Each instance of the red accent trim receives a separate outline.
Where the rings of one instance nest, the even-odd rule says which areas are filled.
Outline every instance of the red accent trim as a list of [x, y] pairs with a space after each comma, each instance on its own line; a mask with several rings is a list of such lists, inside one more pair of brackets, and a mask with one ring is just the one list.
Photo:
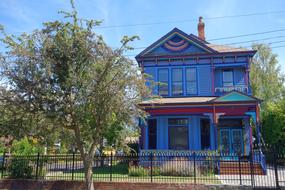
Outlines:
[[216, 117], [216, 113], [224, 113], [229, 116], [243, 115], [248, 111], [250, 107], [249, 106], [239, 107], [238, 108], [234, 106], [224, 107], [217, 107], [213, 106], [212, 108], [177, 108], [173, 109], [169, 108], [165, 109], [154, 109], [146, 110], [148, 113], [152, 115], [153, 114], [157, 115], [162, 114], [197, 114], [208, 113], [212, 113], [214, 114], [213, 118], [215, 123]]
[[169, 40], [166, 42], [173, 46], [179, 46], [185, 43], [185, 40], [182, 40], [178, 42], [175, 42], [171, 40]]
[[182, 58], [205, 57], [209, 57], [218, 56], [218, 57], [230, 54], [231, 55], [249, 54], [253, 54], [253, 55], [257, 52], [255, 51], [243, 51], [239, 52], [232, 52], [214, 53], [196, 53], [189, 55], [162, 55], [152, 56], [136, 57], [137, 62], [138, 61], [146, 59], [150, 59], [150, 60], [158, 58], [173, 58], [177, 59]]
[[186, 43], [182, 45], [177, 47], [173, 46], [171, 46], [167, 43], [165, 43], [164, 46], [168, 49], [174, 51], [180, 51], [186, 48], [186, 47], [190, 44]]

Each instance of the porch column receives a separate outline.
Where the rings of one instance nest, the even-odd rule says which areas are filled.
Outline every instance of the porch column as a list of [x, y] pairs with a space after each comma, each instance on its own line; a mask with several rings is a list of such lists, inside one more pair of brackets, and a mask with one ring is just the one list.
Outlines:
[[212, 113], [207, 113], [203, 114], [209, 116], [210, 122], [210, 149], [212, 150], [216, 150], [217, 148], [217, 126], [214, 120], [214, 114]]
[[148, 132], [146, 123], [141, 119], [139, 119], [140, 136], [139, 139], [139, 147], [142, 151], [143, 150], [147, 149], [148, 145], [147, 147], [147, 139], [148, 135], [147, 132]]
[[211, 150], [216, 150], [217, 148], [217, 125], [213, 122], [211, 122], [211, 126], [210, 131], [211, 131], [210, 135], [211, 137], [210, 136], [211, 144]]

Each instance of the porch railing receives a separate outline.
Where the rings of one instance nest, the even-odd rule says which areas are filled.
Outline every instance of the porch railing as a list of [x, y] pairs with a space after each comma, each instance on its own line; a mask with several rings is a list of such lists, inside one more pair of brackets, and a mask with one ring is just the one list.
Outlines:
[[265, 175], [267, 171], [266, 168], [267, 170], [266, 164], [266, 160], [265, 156], [261, 150], [259, 149], [257, 150], [253, 150], [253, 161], [256, 163], [260, 163], [261, 166], [264, 173]]

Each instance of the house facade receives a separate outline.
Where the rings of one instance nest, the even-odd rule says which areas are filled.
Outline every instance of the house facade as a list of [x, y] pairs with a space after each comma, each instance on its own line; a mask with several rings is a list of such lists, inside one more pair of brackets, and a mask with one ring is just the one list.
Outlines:
[[148, 118], [140, 123], [141, 130], [140, 145], [140, 151], [167, 150], [217, 150], [227, 153], [234, 153], [249, 154], [253, 140], [252, 125], [256, 126], [257, 132], [257, 142], [259, 139], [259, 106], [260, 100], [252, 96], [249, 78], [250, 66], [252, 58], [257, 51], [241, 48], [236, 48], [224, 45], [211, 44], [205, 40], [204, 29], [204, 24], [200, 18], [198, 26], [198, 36], [192, 34], [188, 34], [176, 28], [175, 28], [159, 39], [136, 56], [136, 59], [143, 72], [147, 77], [147, 84], [154, 94], [160, 97], [143, 101], [141, 105], [148, 114]]

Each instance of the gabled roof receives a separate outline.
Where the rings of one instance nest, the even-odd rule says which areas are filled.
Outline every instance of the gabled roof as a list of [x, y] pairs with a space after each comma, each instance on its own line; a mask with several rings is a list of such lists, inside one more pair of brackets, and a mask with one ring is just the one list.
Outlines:
[[237, 91], [232, 91], [220, 97], [218, 97], [212, 100], [212, 102], [245, 102], [243, 101], [250, 102], [260, 102], [261, 100], [252, 96], [247, 95]]
[[[206, 45], [205, 40], [204, 42], [198, 39], [193, 35], [189, 35], [185, 33], [177, 28], [175, 28], [169, 32], [158, 40], [152, 44], [135, 57], [135, 58], [146, 56], [151, 52], [157, 48], [161, 47], [159, 46], [164, 46], [164, 48], [169, 48], [173, 47], [173, 49], [169, 49], [171, 52], [171, 50], [175, 51], [175, 49], [179, 49], [180, 47], [184, 45], [186, 48], [186, 45], [191, 45], [197, 48], [205, 53], [215, 53], [216, 51], [210, 47]], [[173, 42], [171, 39], [172, 37], [176, 37], [174, 36], [178, 36], [180, 37], [180, 41], [176, 42]]]
[[193, 34], [189, 34], [189, 35], [182, 31], [177, 28], [174, 28], [169, 32], [165, 35], [152, 44], [136, 56], [136, 59], [146, 57], [160, 56], [169, 55], [180, 55], [211, 54], [225, 53], [242, 52], [247, 52], [254, 53], [257, 51], [247, 49], [239, 47], [237, 48], [232, 46], [212, 44], [206, 41], [201, 39]]

